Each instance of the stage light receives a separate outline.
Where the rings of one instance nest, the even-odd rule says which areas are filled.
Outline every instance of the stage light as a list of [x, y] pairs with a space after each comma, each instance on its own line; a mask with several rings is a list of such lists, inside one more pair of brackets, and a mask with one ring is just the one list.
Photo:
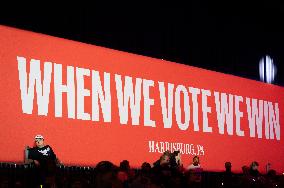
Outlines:
[[268, 55], [266, 55], [266, 56], [260, 59], [259, 64], [259, 70], [260, 80], [267, 83], [273, 83], [276, 75], [277, 69], [272, 58]]

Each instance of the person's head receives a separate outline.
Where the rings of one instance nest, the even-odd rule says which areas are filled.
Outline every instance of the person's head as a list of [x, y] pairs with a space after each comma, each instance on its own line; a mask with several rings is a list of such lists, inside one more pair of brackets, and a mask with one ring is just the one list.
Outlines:
[[144, 172], [150, 172], [151, 168], [151, 166], [148, 162], [144, 162], [141, 166], [141, 171]]
[[258, 162], [255, 161], [251, 163], [251, 170], [258, 170], [258, 166], [259, 166]]
[[164, 154], [163, 156], [162, 154], [160, 161], [160, 165], [165, 165], [169, 164], [170, 160], [170, 156], [166, 154]]
[[108, 161], [101, 161], [96, 165], [96, 169], [98, 173], [103, 174], [108, 172], [112, 172], [116, 170], [116, 167], [112, 162]]
[[231, 171], [231, 166], [232, 168], [231, 162], [227, 162], [226, 161], [225, 166], [226, 171]]
[[176, 163], [179, 164], [181, 159], [181, 155], [180, 151], [174, 151], [173, 154], [175, 158]]
[[199, 163], [199, 157], [198, 156], [194, 156], [193, 159], [193, 165], [197, 166]]
[[37, 147], [41, 148], [45, 146], [44, 143], [44, 137], [41, 135], [36, 135], [35, 138], [35, 143]]
[[117, 168], [114, 164], [109, 161], [100, 161], [96, 166], [96, 170], [97, 174], [95, 178], [95, 187], [112, 187], [113, 182], [117, 179]]
[[180, 155], [180, 151], [178, 150], [174, 151], [173, 154], [172, 152], [173, 156], [177, 156]]
[[120, 162], [120, 169], [126, 171], [128, 171], [130, 168], [129, 161], [128, 160], [124, 160]]

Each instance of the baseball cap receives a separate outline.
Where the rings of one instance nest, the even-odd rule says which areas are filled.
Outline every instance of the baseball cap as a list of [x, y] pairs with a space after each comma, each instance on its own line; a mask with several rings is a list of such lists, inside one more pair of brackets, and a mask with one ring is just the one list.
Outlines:
[[43, 139], [45, 138], [41, 135], [37, 135], [36, 134], [35, 139]]

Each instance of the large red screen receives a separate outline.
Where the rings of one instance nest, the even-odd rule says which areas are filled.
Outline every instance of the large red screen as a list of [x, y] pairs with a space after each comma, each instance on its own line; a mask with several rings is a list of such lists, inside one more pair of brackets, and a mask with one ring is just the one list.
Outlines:
[[57, 155], [64, 164], [75, 165], [94, 165], [102, 160], [109, 160], [117, 164], [124, 159], [129, 160], [132, 166], [138, 167], [145, 161], [152, 163], [166, 150], [181, 150], [184, 167], [189, 165], [194, 155], [200, 155], [201, 164], [205, 170], [223, 170], [225, 161], [232, 161], [233, 171], [240, 171], [242, 165], [248, 165], [253, 161], [259, 161], [262, 172], [266, 163], [271, 163], [273, 168], [280, 172], [284, 172], [284, 155], [283, 130], [280, 126], [283, 124], [284, 88], [242, 78], [166, 61], [48, 36], [6, 27], [0, 25], [0, 61], [1, 65], [0, 74], [0, 123], [0, 161], [7, 161], [19, 162], [23, 161], [23, 150], [26, 145], [33, 146], [33, 137], [37, 134], [44, 135], [46, 143], [52, 146]]

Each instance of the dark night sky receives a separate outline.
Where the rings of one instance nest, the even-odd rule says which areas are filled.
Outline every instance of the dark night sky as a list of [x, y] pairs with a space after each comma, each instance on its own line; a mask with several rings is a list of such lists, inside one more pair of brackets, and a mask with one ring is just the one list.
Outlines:
[[60, 37], [120, 50], [194, 66], [253, 79], [259, 80], [258, 65], [260, 58], [267, 54], [273, 58], [278, 70], [275, 84], [284, 86], [284, 6], [282, 2], [261, 1], [256, 4], [247, 2], [231, 1], [217, 3], [214, 1], [208, 2], [201, 0], [199, 1], [188, 1], [184, 3], [177, 3], [158, 5], [126, 4], [110, 4], [105, 6], [93, 4], [85, 4], [81, 3], [71, 8], [47, 4], [32, 8], [28, 8], [20, 6], [7, 8], [2, 6], [0, 13], [0, 24]]

